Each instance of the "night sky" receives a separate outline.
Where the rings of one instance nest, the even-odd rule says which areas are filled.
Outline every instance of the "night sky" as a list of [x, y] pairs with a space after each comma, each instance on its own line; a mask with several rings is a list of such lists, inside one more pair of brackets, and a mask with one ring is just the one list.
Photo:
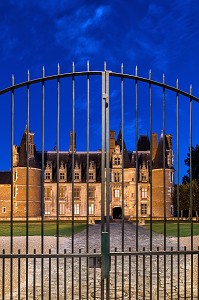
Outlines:
[[[31, 79], [41, 77], [43, 65], [46, 75], [52, 75], [57, 73], [57, 65], [60, 64], [61, 72], [71, 72], [73, 60], [75, 64], [75, 70], [79, 71], [86, 70], [89, 59], [91, 70], [103, 70], [105, 60], [109, 71], [120, 72], [122, 62], [124, 65], [124, 73], [135, 74], [135, 68], [138, 67], [138, 75], [142, 77], [148, 77], [151, 69], [153, 80], [162, 81], [164, 73], [166, 83], [175, 87], [177, 78], [179, 82], [179, 88], [188, 92], [192, 83], [194, 95], [199, 96], [199, 18], [199, 5], [197, 0], [150, 1], [144, 0], [132, 1], [128, 0], [102, 1], [35, 0], [31, 1], [19, 0], [0, 1], [0, 10], [1, 14], [0, 23], [0, 90], [11, 85], [11, 77], [14, 73], [15, 83], [26, 81], [28, 69]], [[91, 138], [90, 149], [95, 151], [101, 147], [101, 78], [91, 78], [90, 83], [91, 114], [90, 125]], [[86, 150], [86, 78], [76, 79], [75, 104], [75, 128], [77, 132], [77, 150]], [[45, 150], [52, 150], [56, 143], [56, 81], [46, 84], [45, 105]], [[0, 170], [6, 170], [10, 168], [10, 95], [1, 96], [0, 109], [1, 142], [0, 153]], [[128, 150], [135, 149], [135, 82], [124, 81], [125, 104], [124, 113], [125, 140]], [[69, 150], [69, 132], [72, 128], [71, 117], [71, 79], [61, 81], [61, 107], [60, 150]], [[188, 152], [189, 142], [189, 101], [184, 97], [180, 97], [180, 150], [181, 176], [185, 175], [184, 160]], [[36, 147], [41, 150], [41, 85], [36, 87], [31, 87], [30, 109], [30, 128], [35, 134]], [[111, 115], [110, 128], [116, 131], [116, 136], [120, 128], [121, 116], [120, 108], [121, 94], [121, 81], [117, 79], [111, 79], [110, 86]], [[19, 145], [26, 121], [26, 89], [22, 91], [16, 91], [15, 100], [15, 143]], [[139, 134], [149, 134], [149, 97], [148, 88], [139, 84]], [[176, 121], [175, 94], [167, 92], [166, 97], [166, 133], [173, 134], [173, 146], [176, 153]], [[162, 90], [155, 88], [153, 92], [153, 131], [161, 135], [162, 125]], [[193, 102], [193, 145], [199, 143], [198, 128], [198, 105]]]

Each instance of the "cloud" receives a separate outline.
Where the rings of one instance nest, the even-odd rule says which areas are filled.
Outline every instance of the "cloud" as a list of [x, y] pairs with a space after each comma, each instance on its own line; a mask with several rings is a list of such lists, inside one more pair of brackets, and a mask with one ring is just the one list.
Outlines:
[[70, 15], [58, 16], [55, 20], [55, 25], [56, 29], [55, 36], [55, 40], [60, 47], [60, 45], [74, 55], [80, 57], [82, 55], [88, 59], [90, 54], [91, 55], [98, 52], [101, 48], [101, 41], [94, 33], [94, 31], [100, 31], [103, 26], [103, 22], [105, 21], [105, 17], [110, 13], [110, 7], [105, 5], [95, 7], [87, 5], [84, 5]]

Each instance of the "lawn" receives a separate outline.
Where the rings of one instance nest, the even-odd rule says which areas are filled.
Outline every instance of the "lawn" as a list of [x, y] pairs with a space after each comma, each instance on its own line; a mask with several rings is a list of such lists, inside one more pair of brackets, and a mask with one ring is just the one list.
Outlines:
[[[177, 237], [178, 235], [178, 224], [175, 220], [175, 222], [168, 221], [167, 223], [166, 221], [166, 235], [168, 236], [172, 236]], [[180, 236], [182, 237], [186, 237], [191, 235], [191, 226], [190, 222], [186, 222], [186, 221], [184, 222], [180, 222]], [[152, 231], [160, 234], [164, 234], [164, 222], [162, 221], [157, 221], [152, 223]], [[199, 235], [199, 223], [195, 222], [193, 222], [193, 235]], [[150, 229], [150, 223], [146, 223], [146, 225], [144, 225], [145, 228]]]
[[[13, 222], [13, 236], [26, 236], [26, 223], [24, 222]], [[41, 234], [41, 222], [29, 222], [28, 225], [28, 235], [31, 236], [40, 236]], [[59, 224], [59, 236], [71, 236], [72, 234], [72, 227], [71, 223], [60, 221]], [[48, 222], [44, 222], [44, 235], [47, 236], [56, 236], [56, 228], [57, 226], [56, 222], [52, 221], [46, 221]], [[0, 221], [0, 236], [10, 236], [10, 229], [11, 227], [10, 222], [6, 222], [2, 221], [1, 223]], [[80, 232], [86, 228], [86, 223], [82, 223], [76, 222], [74, 226], [74, 232], [76, 233]]]

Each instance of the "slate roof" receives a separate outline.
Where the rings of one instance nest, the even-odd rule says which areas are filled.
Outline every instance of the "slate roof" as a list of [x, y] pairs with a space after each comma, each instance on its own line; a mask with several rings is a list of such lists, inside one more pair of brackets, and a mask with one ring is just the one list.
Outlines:
[[[159, 142], [155, 158], [153, 164], [153, 169], [160, 169], [164, 167], [163, 160], [163, 135], [162, 135]], [[167, 160], [166, 151], [170, 149], [169, 148], [168, 142], [166, 136], [164, 136], [165, 140], [165, 168], [169, 168], [168, 163], [167, 165]]]
[[146, 151], [150, 150], [150, 143], [149, 139], [147, 135], [140, 135], [137, 146], [137, 150], [140, 151]]
[[[26, 128], [25, 131], [24, 131], [20, 145], [18, 148], [19, 157], [19, 161], [18, 166], [21, 167], [26, 167], [27, 165], [27, 160], [26, 143], [26, 137], [27, 139]], [[37, 154], [36, 148], [34, 145], [34, 157], [30, 157], [29, 160], [29, 166], [35, 168], [41, 168], [41, 164]]]
[[[74, 164], [77, 162], [81, 167], [81, 182], [86, 182], [87, 170], [87, 153], [85, 152], [78, 152], [74, 154]], [[67, 174], [67, 182], [72, 182], [72, 154], [68, 152], [60, 152], [59, 155], [59, 163], [63, 162], [66, 164]], [[96, 168], [96, 182], [101, 182], [101, 152], [95, 152], [93, 153], [89, 153], [89, 162], [94, 161], [94, 164]], [[52, 181], [56, 183], [57, 177], [57, 154], [56, 150], [51, 152], [47, 152], [45, 155], [45, 162], [49, 161], [52, 162]]]
[[[124, 139], [123, 141], [123, 150], [124, 164], [124, 168], [128, 168], [132, 167], [131, 160], [131, 155], [132, 154], [128, 153], [125, 143]], [[122, 133], [120, 129], [116, 143], [116, 145], [119, 145], [120, 146], [120, 150], [122, 150]]]
[[11, 184], [11, 172], [9, 171], [4, 171], [0, 172], [0, 184]]

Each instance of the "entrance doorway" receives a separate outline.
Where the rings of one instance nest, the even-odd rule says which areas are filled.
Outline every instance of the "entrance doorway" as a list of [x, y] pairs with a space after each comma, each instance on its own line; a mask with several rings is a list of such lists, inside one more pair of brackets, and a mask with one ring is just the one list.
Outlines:
[[122, 217], [122, 208], [120, 207], [114, 207], [113, 210], [113, 219], [121, 219]]

